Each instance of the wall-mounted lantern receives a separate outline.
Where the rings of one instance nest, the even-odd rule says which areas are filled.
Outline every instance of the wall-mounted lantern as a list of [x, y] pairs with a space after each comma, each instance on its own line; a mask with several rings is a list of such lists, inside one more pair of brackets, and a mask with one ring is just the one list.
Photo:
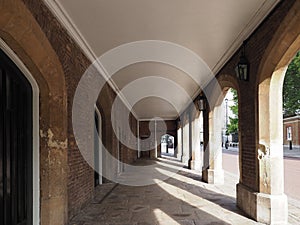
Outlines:
[[205, 111], [206, 107], [206, 100], [204, 96], [202, 95], [201, 94], [198, 100], [198, 107], [199, 111]]
[[249, 79], [249, 71], [250, 67], [249, 62], [246, 57], [245, 54], [245, 42], [243, 42], [242, 51], [242, 55], [241, 53], [240, 59], [235, 69], [237, 77], [241, 80], [246, 81], [250, 80]]

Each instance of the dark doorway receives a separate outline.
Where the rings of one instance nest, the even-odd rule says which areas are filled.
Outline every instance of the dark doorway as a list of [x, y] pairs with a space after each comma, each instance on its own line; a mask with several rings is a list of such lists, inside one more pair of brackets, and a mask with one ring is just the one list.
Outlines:
[[95, 116], [94, 139], [94, 159], [95, 167], [94, 176], [95, 186], [98, 186], [100, 183], [100, 176], [98, 172], [99, 172], [98, 170], [100, 162], [99, 161], [99, 128], [99, 118], [96, 112], [95, 111], [94, 118]]
[[32, 225], [33, 206], [32, 175], [32, 156], [33, 152], [32, 139], [33, 139], [32, 132], [32, 89], [30, 84], [23, 74], [1, 49], [0, 51], [0, 139], [0, 224], [19, 225]]

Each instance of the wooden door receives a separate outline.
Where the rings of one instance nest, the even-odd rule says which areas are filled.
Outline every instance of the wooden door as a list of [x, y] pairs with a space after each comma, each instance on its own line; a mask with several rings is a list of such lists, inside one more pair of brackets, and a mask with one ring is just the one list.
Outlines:
[[26, 78], [10, 59], [6, 56], [4, 52], [0, 50], [0, 224], [11, 225], [32, 225], [32, 151], [32, 89], [30, 84]]

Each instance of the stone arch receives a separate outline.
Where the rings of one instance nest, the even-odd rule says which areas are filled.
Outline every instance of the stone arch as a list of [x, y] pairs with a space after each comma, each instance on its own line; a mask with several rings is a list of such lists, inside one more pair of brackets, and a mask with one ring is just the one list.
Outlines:
[[221, 87], [221, 89], [227, 88], [227, 87], [236, 89], [239, 93], [239, 84], [237, 79], [231, 75], [225, 74], [220, 74], [222, 75], [218, 76], [217, 81], [218, 79], [219, 84]]
[[[285, 73], [290, 62], [296, 53], [300, 48], [300, 29], [299, 25], [300, 21], [300, 17], [299, 13], [300, 5], [300, 1], [296, 1], [279, 26], [267, 48], [260, 63], [257, 78], [258, 105], [257, 114], [257, 147], [258, 167], [259, 171], [258, 176], [258, 191], [264, 195], [257, 195], [260, 203], [262, 200], [271, 202], [268, 205], [270, 217], [266, 217], [258, 209], [256, 219], [259, 221], [267, 223], [279, 222], [283, 223], [287, 221], [287, 199], [284, 194], [283, 149], [282, 101], [282, 90]], [[276, 200], [272, 197], [276, 194]], [[262, 207], [258, 203], [257, 208]], [[277, 210], [280, 214], [274, 214]]]
[[[168, 142], [164, 142], [164, 145], [161, 144], [163, 144], [162, 142], [162, 138], [167, 135], [170, 136], [173, 141], [172, 143], [172, 147], [170, 147], [174, 150], [175, 150], [175, 140], [176, 137], [173, 132], [169, 132], [167, 131], [166, 133], [160, 136], [160, 150], [161, 154], [165, 153], [169, 153], [168, 150], [170, 146]], [[173, 156], [175, 155], [175, 151], [173, 153], [172, 157]], [[163, 152], [163, 149], [167, 150], [165, 151], [167, 152]]]
[[[237, 79], [231, 75], [226, 74], [222, 74], [218, 76], [216, 81], [209, 84], [207, 88], [210, 98], [209, 105], [203, 115], [204, 123], [204, 146], [205, 146], [203, 170], [203, 180], [209, 183], [221, 184], [224, 183], [224, 172], [222, 168], [222, 149], [221, 138], [222, 122], [220, 119], [223, 114], [222, 104], [226, 91], [231, 87], [237, 90], [239, 96], [239, 87]], [[203, 92], [206, 93], [206, 91]]]
[[296, 0], [289, 12], [283, 20], [278, 28], [271, 41], [267, 47], [260, 64], [258, 72], [257, 81], [258, 84], [262, 83], [265, 80], [272, 77], [273, 72], [279, 69], [288, 65], [296, 53], [299, 48], [299, 44], [300, 40], [299, 41], [300, 26], [299, 28], [300, 17], [299, 13], [300, 9], [300, 2]]
[[278, 127], [275, 123], [281, 124], [282, 116], [282, 88], [286, 70], [290, 62], [300, 48], [300, 26], [299, 28], [300, 18], [299, 13], [300, 5], [299, 1], [296, 1], [288, 14], [284, 19], [267, 48], [259, 67], [257, 82], [258, 84], [258, 96], [259, 104], [258, 111], [259, 118], [270, 118], [270, 120], [263, 120], [258, 119], [258, 127], [263, 129], [259, 129], [259, 142], [269, 143], [272, 142], [277, 142], [282, 137], [277, 136], [278, 132], [282, 134], [282, 126]]
[[67, 150], [67, 109], [66, 92], [64, 74], [60, 63], [57, 56], [45, 35], [34, 18], [21, 0], [3, 0], [0, 5], [0, 37], [15, 53], [35, 79], [38, 85], [40, 92], [40, 113], [39, 117], [40, 143], [40, 186], [41, 190], [40, 199], [40, 205], [41, 211], [40, 218], [41, 224], [65, 224], [68, 218], [67, 213]]

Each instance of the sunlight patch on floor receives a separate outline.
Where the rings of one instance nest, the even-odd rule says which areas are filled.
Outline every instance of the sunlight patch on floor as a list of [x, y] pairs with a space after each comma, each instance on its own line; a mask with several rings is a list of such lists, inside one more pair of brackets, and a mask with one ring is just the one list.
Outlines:
[[[244, 217], [231, 211], [226, 209], [220, 205], [224, 204], [224, 205], [228, 203], [224, 199], [224, 203], [220, 202], [223, 199], [217, 198], [213, 200], [212, 200], [208, 200], [199, 196], [196, 195], [190, 192], [192, 190], [184, 190], [183, 188], [169, 184], [165, 182], [157, 182], [157, 185], [165, 191], [176, 198], [189, 204], [212, 216], [217, 218], [226, 223], [232, 224], [233, 221], [241, 220], [241, 222], [246, 222], [246, 221], [251, 223], [252, 221], [247, 218]], [[213, 201], [218, 201], [218, 203], [214, 203]], [[200, 187], [199, 186], [199, 190], [194, 190], [196, 191], [200, 191]], [[215, 197], [211, 196], [212, 199]], [[180, 181], [179, 178], [178, 181]]]
[[153, 213], [155, 216], [160, 225], [181, 225], [173, 219], [160, 209], [159, 210], [158, 208], [153, 210]]

